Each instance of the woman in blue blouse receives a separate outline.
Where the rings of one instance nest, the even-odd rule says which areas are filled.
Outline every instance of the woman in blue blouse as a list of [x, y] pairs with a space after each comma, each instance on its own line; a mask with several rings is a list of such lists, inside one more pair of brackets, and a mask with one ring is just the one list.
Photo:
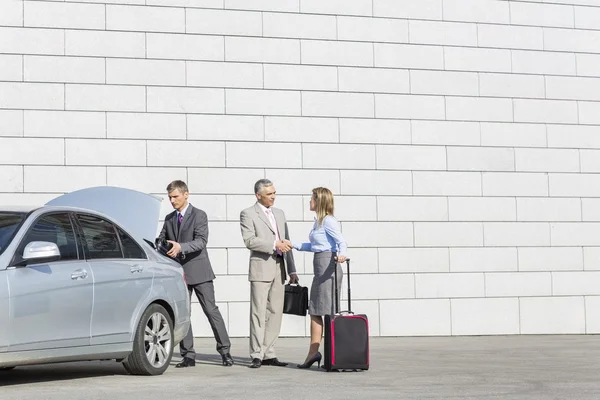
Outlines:
[[342, 280], [342, 270], [340, 264], [346, 260], [347, 245], [341, 233], [340, 223], [334, 216], [334, 201], [332, 192], [328, 188], [319, 187], [312, 190], [312, 195], [310, 203], [310, 210], [316, 213], [315, 223], [309, 235], [310, 242], [304, 243], [294, 243], [293, 247], [300, 251], [309, 251], [314, 253], [313, 265], [314, 276], [310, 292], [310, 298], [308, 311], [311, 317], [311, 340], [308, 354], [304, 363], [298, 365], [298, 368], [310, 368], [316, 361], [320, 367], [322, 356], [319, 350], [323, 332], [323, 315], [333, 315], [339, 308], [339, 297], [337, 307], [334, 307], [334, 268], [337, 268], [338, 279], [337, 284], [339, 294]]

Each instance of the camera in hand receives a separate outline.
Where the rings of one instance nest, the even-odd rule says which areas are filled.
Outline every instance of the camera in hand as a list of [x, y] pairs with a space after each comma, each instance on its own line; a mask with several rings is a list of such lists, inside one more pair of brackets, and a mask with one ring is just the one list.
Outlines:
[[166, 256], [173, 246], [174, 245], [166, 240], [167, 239], [161, 238], [157, 238], [155, 242], [156, 248], [160, 253]]

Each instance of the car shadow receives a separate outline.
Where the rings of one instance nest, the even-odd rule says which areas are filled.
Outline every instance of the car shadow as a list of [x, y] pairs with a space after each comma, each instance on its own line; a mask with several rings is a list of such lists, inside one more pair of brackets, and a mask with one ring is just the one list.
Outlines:
[[[215, 365], [222, 366], [222, 357], [218, 354], [211, 354], [197, 353], [195, 358], [196, 364], [207, 365]], [[250, 358], [246, 357], [237, 357], [232, 354], [232, 358], [234, 361], [233, 367], [238, 366], [242, 366], [249, 367], [251, 363]], [[173, 367], [181, 361], [181, 357], [173, 357], [169, 366]]]
[[71, 380], [103, 376], [118, 375], [129, 375], [122, 364], [114, 361], [94, 361], [90, 362], [80, 362], [66, 363], [48, 364], [32, 366], [20, 366], [10, 370], [0, 370], [0, 387], [52, 381]]

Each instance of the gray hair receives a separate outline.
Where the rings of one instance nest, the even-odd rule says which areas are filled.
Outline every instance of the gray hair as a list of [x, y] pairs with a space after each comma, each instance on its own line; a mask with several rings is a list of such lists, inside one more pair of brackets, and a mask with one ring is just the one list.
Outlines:
[[258, 194], [262, 193], [262, 190], [264, 187], [273, 186], [273, 183], [268, 179], [261, 179], [257, 181], [254, 186], [254, 193], [258, 193]]

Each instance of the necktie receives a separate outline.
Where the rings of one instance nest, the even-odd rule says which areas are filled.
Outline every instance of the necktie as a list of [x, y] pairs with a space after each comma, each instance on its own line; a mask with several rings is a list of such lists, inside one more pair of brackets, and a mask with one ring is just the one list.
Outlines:
[[181, 224], [183, 219], [183, 215], [180, 213], [178, 213], [178, 228]]
[[[271, 225], [276, 235], [276, 240], [279, 241], [280, 239], [278, 228], [273, 214], [271, 209], [269, 208], [265, 210], [267, 214]], [[278, 255], [282, 256], [282, 253], [278, 248], [276, 251]]]

